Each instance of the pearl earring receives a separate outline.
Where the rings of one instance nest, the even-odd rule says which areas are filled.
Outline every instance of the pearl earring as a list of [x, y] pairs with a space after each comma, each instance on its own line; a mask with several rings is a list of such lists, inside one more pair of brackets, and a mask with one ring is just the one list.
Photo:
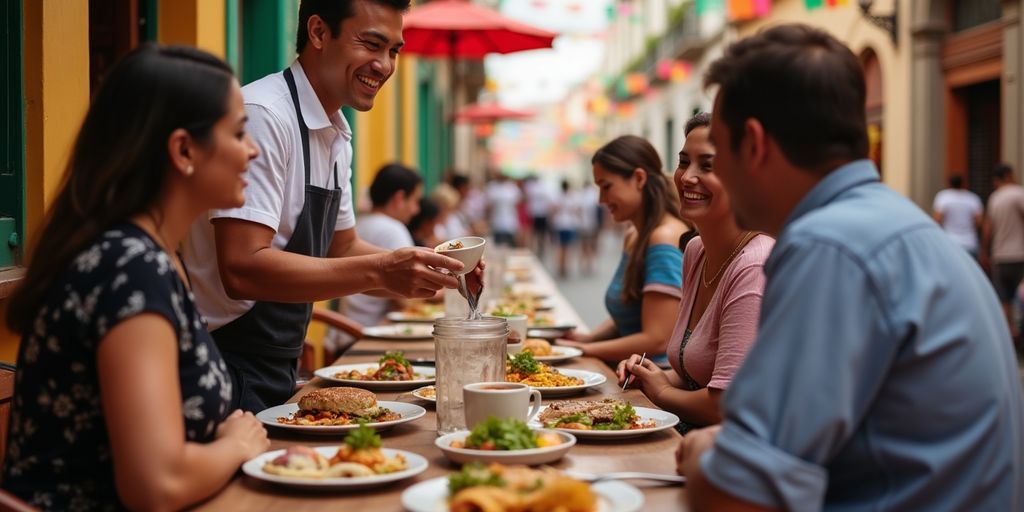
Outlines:
[[191, 176], [194, 172], [194, 167], [190, 164], [185, 168], [184, 172], [185, 176]]

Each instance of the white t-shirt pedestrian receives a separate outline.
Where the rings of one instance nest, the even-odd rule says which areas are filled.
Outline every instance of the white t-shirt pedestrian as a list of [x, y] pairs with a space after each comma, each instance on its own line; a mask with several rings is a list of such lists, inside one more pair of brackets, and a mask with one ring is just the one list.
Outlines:
[[547, 185], [538, 179], [531, 179], [526, 182], [524, 186], [524, 190], [526, 197], [527, 208], [532, 218], [548, 217], [553, 203], [555, 199], [554, 195]]
[[492, 232], [509, 233], [515, 233], [520, 228], [519, 223], [517, 206], [521, 198], [521, 194], [517, 185], [510, 180], [490, 183], [487, 188], [486, 194], [490, 210], [490, 225]]
[[[246, 174], [245, 203], [240, 209], [213, 210], [193, 223], [183, 254], [191, 279], [196, 304], [212, 330], [227, 324], [251, 309], [255, 301], [228, 298], [220, 278], [211, 219], [224, 218], [241, 219], [266, 225], [275, 231], [271, 247], [282, 250], [289, 241], [304, 203], [305, 175], [300, 132], [288, 86], [279, 71], [242, 87], [247, 120], [246, 129], [260, 148], [260, 155], [250, 163]], [[309, 131], [311, 185], [327, 188], [341, 187], [342, 194], [334, 231], [350, 230], [355, 224], [350, 183], [352, 157], [351, 128], [339, 111], [327, 114], [310, 84], [299, 62], [295, 61], [290, 67], [294, 76], [302, 114]], [[334, 164], [338, 171], [335, 184]]]
[[979, 246], [977, 231], [976, 218], [983, 213], [983, 205], [978, 195], [966, 189], [950, 189], [941, 190], [936, 196], [933, 203], [933, 211], [937, 212], [942, 214], [942, 226], [945, 232], [959, 244], [967, 250], [973, 253], [977, 251]]
[[554, 230], [559, 231], [569, 231], [574, 233], [580, 229], [582, 223], [583, 207], [583, 201], [582, 192], [578, 190], [568, 190], [560, 199], [555, 202], [551, 216], [551, 225]]
[[[379, 247], [390, 250], [415, 246], [413, 240], [406, 226], [398, 220], [383, 213], [370, 213], [360, 217], [356, 229], [359, 238]], [[361, 294], [344, 297], [344, 307], [343, 311], [349, 318], [365, 327], [378, 325], [384, 318], [389, 308], [390, 299]]]

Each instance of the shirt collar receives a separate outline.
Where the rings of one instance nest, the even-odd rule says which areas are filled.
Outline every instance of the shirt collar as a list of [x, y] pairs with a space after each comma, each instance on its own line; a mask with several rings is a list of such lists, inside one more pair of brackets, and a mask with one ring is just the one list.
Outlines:
[[295, 78], [297, 92], [302, 113], [307, 128], [311, 130], [318, 130], [334, 126], [347, 139], [351, 139], [351, 130], [347, 121], [339, 110], [328, 115], [325, 111], [310, 83], [299, 61], [295, 60], [290, 67]]
[[873, 162], [868, 159], [861, 159], [843, 165], [830, 172], [813, 187], [797, 204], [783, 225], [782, 232], [790, 225], [804, 215], [830, 202], [837, 196], [850, 189], [867, 183], [880, 181], [879, 174]]

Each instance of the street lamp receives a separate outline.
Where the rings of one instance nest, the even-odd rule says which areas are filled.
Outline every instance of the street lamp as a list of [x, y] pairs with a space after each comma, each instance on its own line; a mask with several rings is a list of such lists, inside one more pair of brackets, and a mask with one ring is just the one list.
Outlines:
[[894, 45], [898, 43], [898, 22], [899, 0], [894, 0], [893, 5], [893, 14], [886, 16], [880, 16], [870, 13], [874, 0], [858, 0], [859, 6], [865, 19], [874, 25], [889, 32]]

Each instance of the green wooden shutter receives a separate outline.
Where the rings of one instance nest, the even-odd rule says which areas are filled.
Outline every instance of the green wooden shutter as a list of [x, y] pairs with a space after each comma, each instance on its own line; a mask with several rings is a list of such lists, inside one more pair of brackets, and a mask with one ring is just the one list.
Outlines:
[[0, 65], [3, 75], [0, 94], [0, 172], [0, 232], [5, 235], [0, 241], [0, 267], [13, 265], [15, 261], [14, 252], [11, 241], [23, 246], [24, 232], [24, 129], [22, 78], [22, 14], [20, 1], [7, 1], [0, 8], [0, 36], [3, 40], [3, 48]]

